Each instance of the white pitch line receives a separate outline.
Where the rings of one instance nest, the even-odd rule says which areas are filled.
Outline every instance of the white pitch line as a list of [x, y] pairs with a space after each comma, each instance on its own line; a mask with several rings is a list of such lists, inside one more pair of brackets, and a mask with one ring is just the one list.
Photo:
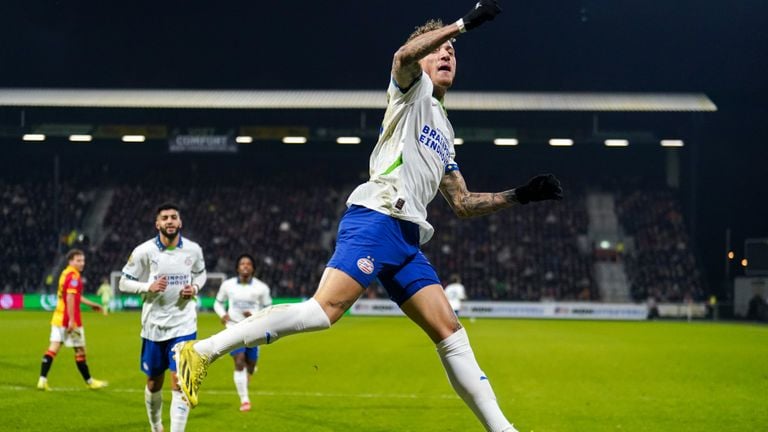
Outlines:
[[[282, 396], [299, 397], [353, 398], [366, 399], [458, 399], [458, 396], [451, 394], [434, 395], [414, 394], [388, 394], [366, 393], [352, 393], [354, 394], [340, 393], [310, 392], [287, 392], [265, 391], [249, 391], [250, 396], [278, 397]], [[144, 389], [132, 388], [110, 388], [98, 390], [100, 392], [131, 393], [143, 393]], [[24, 386], [0, 385], [0, 391], [39, 391], [33, 386], [28, 387]], [[93, 391], [86, 388], [74, 387], [53, 387], [50, 391], [57, 392], [82, 392]], [[233, 391], [211, 390], [204, 390], [202, 394], [225, 395], [231, 395], [236, 393]]]

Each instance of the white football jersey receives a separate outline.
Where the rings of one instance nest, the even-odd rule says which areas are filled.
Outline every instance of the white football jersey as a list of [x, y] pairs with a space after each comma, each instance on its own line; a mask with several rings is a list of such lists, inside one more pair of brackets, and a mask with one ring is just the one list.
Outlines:
[[184, 286], [192, 283], [193, 278], [205, 272], [205, 264], [201, 247], [196, 243], [186, 238], [180, 238], [178, 246], [172, 249], [165, 248], [158, 237], [140, 244], [133, 251], [122, 271], [125, 277], [143, 282], [154, 281], [162, 276], [166, 276], [168, 284], [164, 292], [153, 293], [149, 292], [143, 293], [142, 322], [141, 336], [152, 341], [163, 341], [176, 337], [192, 334], [197, 331], [197, 297], [189, 299], [181, 298], [180, 293]]
[[347, 205], [359, 205], [401, 219], [416, 223], [420, 228], [420, 243], [424, 244], [432, 237], [434, 229], [427, 221], [427, 206], [435, 197], [444, 174], [458, 168], [454, 161], [454, 132], [441, 103], [432, 96], [433, 85], [428, 75], [423, 73], [404, 94], [392, 79], [388, 89], [388, 105], [381, 128], [379, 139], [370, 157], [369, 168], [370, 180], [356, 188], [347, 200]]
[[455, 310], [460, 310], [461, 306], [461, 301], [466, 299], [466, 295], [465, 288], [461, 283], [451, 283], [445, 287], [445, 294], [451, 306]]
[[239, 278], [235, 277], [226, 280], [222, 283], [216, 297], [216, 303], [222, 306], [215, 308], [217, 313], [220, 317], [224, 315], [223, 305], [228, 302], [228, 307], [225, 313], [229, 316], [230, 320], [227, 326], [238, 322], [246, 318], [244, 312], [249, 312], [251, 315], [272, 304], [272, 300], [269, 287], [262, 281], [254, 277], [246, 284], [240, 283]]

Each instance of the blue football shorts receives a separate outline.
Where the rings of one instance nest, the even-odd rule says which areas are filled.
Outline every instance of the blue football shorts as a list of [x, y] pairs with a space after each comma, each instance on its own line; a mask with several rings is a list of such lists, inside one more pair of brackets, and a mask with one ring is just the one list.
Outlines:
[[157, 376], [163, 374], [167, 368], [175, 373], [177, 371], [172, 349], [179, 342], [196, 339], [196, 332], [189, 335], [182, 336], [163, 341], [157, 342], [142, 338], [141, 363], [141, 370], [149, 377]]
[[258, 361], [259, 355], [259, 346], [253, 347], [242, 347], [234, 350], [229, 353], [233, 357], [241, 353], [245, 353], [246, 359], [250, 361], [254, 362]]
[[335, 252], [326, 266], [341, 270], [353, 278], [366, 289], [376, 277], [386, 290], [393, 301], [401, 305], [422, 288], [440, 282], [435, 270], [419, 248], [419, 228], [417, 224], [392, 217], [361, 206], [351, 205], [340, 220]]

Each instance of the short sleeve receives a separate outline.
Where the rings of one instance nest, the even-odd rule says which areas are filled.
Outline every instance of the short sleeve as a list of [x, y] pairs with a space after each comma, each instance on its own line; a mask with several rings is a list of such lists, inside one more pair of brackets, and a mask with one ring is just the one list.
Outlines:
[[426, 97], [427, 98], [431, 97], [433, 89], [433, 84], [427, 75], [422, 70], [422, 74], [418, 77], [406, 88], [401, 88], [397, 83], [393, 77], [391, 77], [387, 93], [388, 95], [388, 100], [390, 105], [407, 104], [419, 99]]

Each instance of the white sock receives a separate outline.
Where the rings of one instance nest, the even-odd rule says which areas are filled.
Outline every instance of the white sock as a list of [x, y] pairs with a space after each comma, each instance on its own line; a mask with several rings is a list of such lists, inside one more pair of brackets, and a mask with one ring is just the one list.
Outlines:
[[239, 371], [234, 371], [233, 376], [234, 381], [237, 392], [240, 398], [241, 404], [246, 402], [250, 402], [248, 392], [248, 383], [249, 379], [247, 370], [245, 369]]
[[162, 391], [158, 391], [153, 393], [145, 386], [145, 404], [150, 425], [153, 431], [162, 430]]
[[302, 332], [316, 331], [329, 328], [331, 324], [327, 316], [317, 301], [313, 298], [302, 303], [284, 304], [268, 307], [246, 319], [206, 339], [199, 341], [194, 345], [194, 349], [200, 354], [208, 356], [211, 361], [235, 349], [245, 346], [251, 347], [274, 342], [280, 337]]
[[450, 382], [456, 392], [465, 402], [488, 431], [491, 432], [516, 431], [502, 413], [488, 379], [477, 363], [464, 327], [452, 335], [437, 344], [437, 350], [448, 376]]
[[189, 412], [189, 407], [184, 401], [182, 392], [178, 391], [172, 391], [172, 398], [170, 416], [170, 432], [183, 432], [185, 430]]

